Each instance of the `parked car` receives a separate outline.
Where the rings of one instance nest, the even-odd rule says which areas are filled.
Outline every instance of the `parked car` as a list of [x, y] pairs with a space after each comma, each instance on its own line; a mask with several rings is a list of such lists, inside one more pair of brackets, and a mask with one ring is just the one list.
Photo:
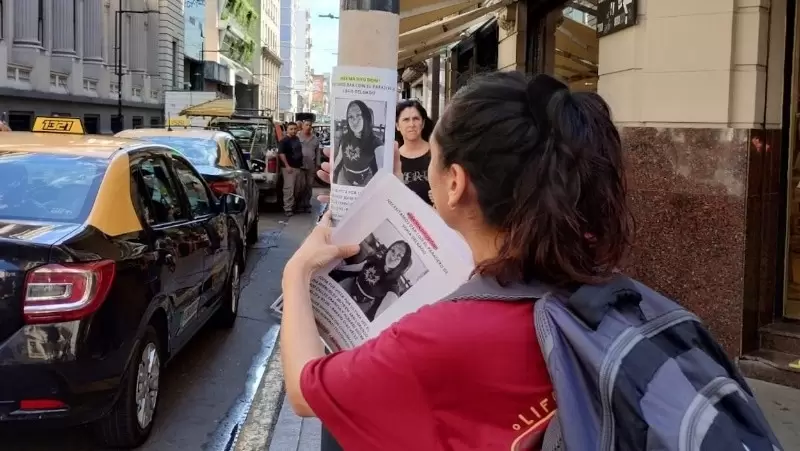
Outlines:
[[37, 118], [32, 132], [5, 132], [0, 157], [0, 393], [0, 423], [29, 422], [70, 425], [92, 423], [100, 439], [111, 447], [134, 448], [145, 442], [153, 427], [161, 397], [159, 381], [163, 367], [210, 319], [233, 328], [239, 308], [240, 275], [244, 266], [244, 239], [234, 218], [247, 210], [246, 199], [234, 193], [215, 194], [188, 160], [165, 145], [111, 137], [83, 136], [79, 118]]
[[281, 128], [269, 116], [235, 115], [231, 117], [216, 117], [211, 119], [206, 128], [227, 131], [232, 135], [243, 151], [259, 190], [259, 199], [262, 204], [280, 204], [282, 200], [282, 180], [278, 155], [278, 140], [283, 137]]
[[194, 165], [208, 183], [214, 193], [218, 195], [235, 194], [245, 198], [248, 207], [237, 220], [249, 246], [258, 241], [259, 203], [259, 188], [237, 142], [230, 133], [217, 130], [156, 128], [146, 129], [124, 130], [114, 136], [135, 139], [166, 145], [178, 151]]

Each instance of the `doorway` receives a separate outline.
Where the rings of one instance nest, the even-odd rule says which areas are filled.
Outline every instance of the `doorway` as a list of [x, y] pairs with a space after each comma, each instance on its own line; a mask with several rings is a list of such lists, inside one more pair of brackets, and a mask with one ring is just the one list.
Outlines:
[[87, 134], [95, 135], [100, 133], [100, 119], [99, 115], [94, 115], [86, 114], [84, 117], [84, 127]]
[[32, 112], [23, 112], [13, 111], [8, 113], [8, 126], [14, 131], [31, 131], [32, 129], [34, 113]]
[[788, 35], [786, 43], [791, 49], [791, 67], [784, 72], [790, 80], [784, 95], [789, 99], [789, 110], [788, 115], [784, 114], [784, 123], [789, 125], [788, 134], [783, 134], [787, 138], [789, 155], [787, 170], [787, 196], [785, 278], [784, 293], [782, 309], [777, 310], [787, 319], [800, 321], [800, 35], [797, 31], [800, 24], [800, 11], [793, 7], [795, 17], [793, 31], [793, 37]]

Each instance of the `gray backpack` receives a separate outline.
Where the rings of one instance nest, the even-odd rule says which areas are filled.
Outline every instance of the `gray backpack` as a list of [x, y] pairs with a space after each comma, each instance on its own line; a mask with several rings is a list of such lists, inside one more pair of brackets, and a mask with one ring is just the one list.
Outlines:
[[698, 318], [672, 301], [640, 283], [620, 275], [605, 285], [584, 286], [571, 294], [562, 294], [538, 284], [501, 286], [493, 279], [474, 277], [444, 300], [449, 301], [468, 300], [535, 301], [534, 318], [537, 335], [555, 391], [558, 413], [545, 432], [542, 450], [599, 451], [769, 451], [782, 450], [745, 380]]

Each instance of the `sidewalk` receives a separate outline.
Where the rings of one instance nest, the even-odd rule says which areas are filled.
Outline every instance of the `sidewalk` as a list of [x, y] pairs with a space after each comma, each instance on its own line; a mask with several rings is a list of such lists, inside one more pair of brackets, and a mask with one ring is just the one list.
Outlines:
[[759, 403], [785, 451], [800, 450], [800, 390], [756, 380], [748, 380], [754, 392]]
[[[748, 380], [759, 402], [785, 451], [800, 450], [800, 391], [786, 387], [755, 380]], [[318, 451], [320, 447], [320, 422], [316, 419], [304, 419], [294, 415], [285, 399], [274, 431], [268, 451]]]
[[315, 418], [303, 418], [299, 417], [293, 413], [285, 396], [277, 423], [275, 427], [270, 445], [268, 449], [271, 451], [319, 451], [320, 445], [321, 424], [319, 420]]

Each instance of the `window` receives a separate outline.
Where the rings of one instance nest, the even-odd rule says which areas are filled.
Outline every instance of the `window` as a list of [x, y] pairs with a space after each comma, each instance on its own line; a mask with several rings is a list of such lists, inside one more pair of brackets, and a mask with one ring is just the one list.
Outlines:
[[147, 137], [139, 137], [138, 139], [168, 146], [176, 150], [193, 164], [200, 166], [215, 166], [219, 158], [218, 151], [218, 147], [215, 141], [204, 138], [194, 138], [167, 136], [149, 136]]
[[4, 0], [0, 0], [0, 40], [4, 39], [5, 35], [4, 34]]
[[245, 169], [244, 158], [236, 143], [232, 140], [229, 140], [227, 144], [228, 149], [233, 166], [238, 169]]
[[30, 78], [31, 70], [26, 68], [18, 67], [9, 65], [7, 69], [7, 77], [10, 81], [23, 82], [30, 82]]
[[52, 87], [61, 88], [66, 89], [67, 85], [67, 74], [51, 73], [50, 78], [50, 82]]
[[136, 87], [132, 88], [132, 96], [137, 97], [141, 97], [141, 94], [142, 88], [139, 88]]
[[79, 7], [79, 3], [77, 0], [73, 0], [73, 45], [72, 49], [77, 52], [79, 36], [78, 35], [78, 23]]
[[132, 119], [132, 125], [133, 129], [143, 128], [144, 121], [143, 117], [139, 116], [134, 116]]
[[8, 126], [14, 131], [31, 131], [33, 123], [33, 116], [34, 116], [32, 112], [20, 112], [10, 111], [8, 117]]
[[186, 193], [194, 217], [204, 216], [212, 213], [210, 197], [205, 184], [201, 178], [184, 162], [173, 158], [172, 163], [177, 175]]
[[108, 159], [73, 155], [68, 156], [45, 153], [17, 153], [15, 149], [9, 149], [10, 153], [0, 160], [0, 211], [4, 218], [80, 223], [86, 218], [93, 204], [100, 183], [106, 171]]
[[157, 90], [151, 90], [150, 94], [152, 99], [157, 100], [160, 98], [160, 92]]
[[91, 93], [96, 93], [97, 91], [97, 82], [96, 80], [88, 79], [84, 79], [83, 81], [84, 89], [86, 92]]
[[161, 125], [161, 118], [156, 116], [154, 116], [150, 118], [150, 127], [153, 128], [159, 128]]
[[40, 43], [44, 43], [44, 0], [38, 0], [38, 39]]
[[124, 119], [117, 115], [113, 115], [111, 118], [111, 129], [113, 133], [117, 133], [123, 130], [124, 126]]
[[165, 162], [161, 159], [148, 159], [141, 162], [138, 168], [139, 176], [139, 197], [142, 203], [144, 219], [147, 224], [154, 225], [169, 223], [187, 218], [182, 209], [177, 193], [176, 188], [173, 184]]
[[177, 87], [177, 71], [178, 67], [177, 54], [177, 42], [172, 40], [172, 87], [175, 88]]
[[100, 117], [97, 115], [88, 115], [88, 114], [84, 116], [84, 127], [87, 134], [99, 134], [100, 130]]
[[117, 95], [120, 91], [120, 89], [119, 84], [113, 83], [111, 83], [110, 86], [110, 92], [115, 95]]

